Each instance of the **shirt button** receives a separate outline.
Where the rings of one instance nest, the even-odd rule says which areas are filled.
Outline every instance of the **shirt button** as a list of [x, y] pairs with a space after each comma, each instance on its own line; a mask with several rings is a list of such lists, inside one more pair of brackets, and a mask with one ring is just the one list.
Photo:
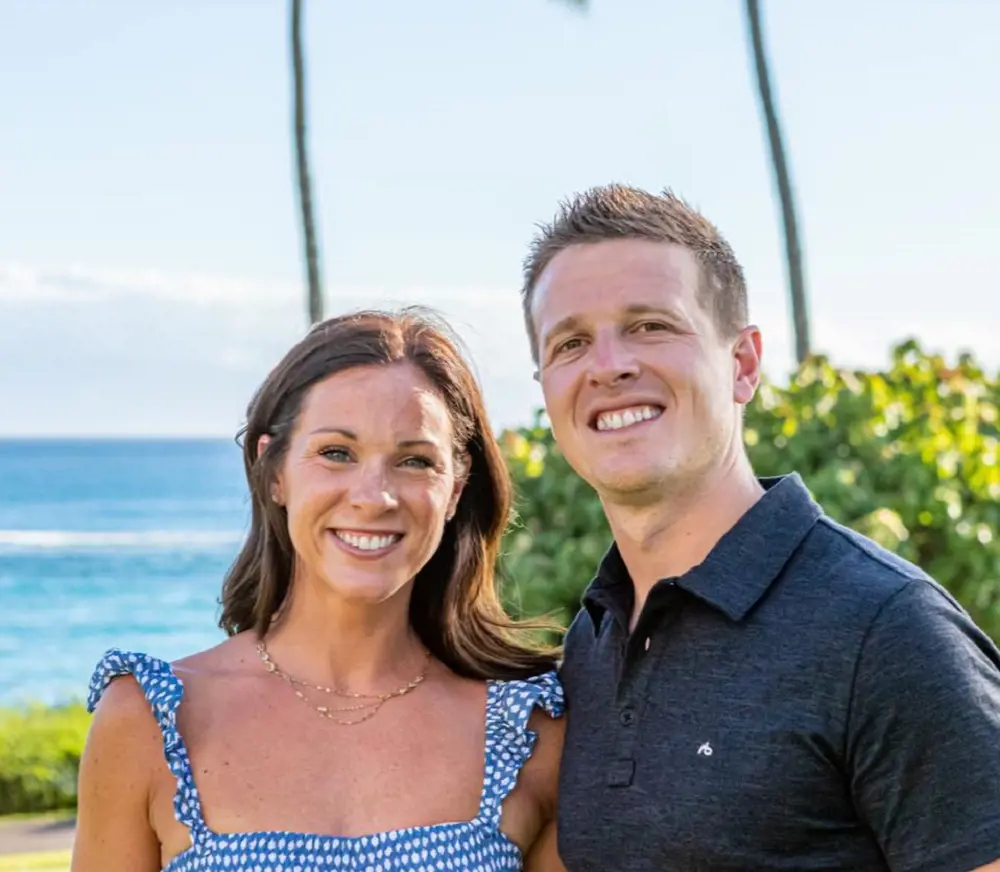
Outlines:
[[649, 651], [651, 644], [651, 638], [647, 637], [644, 642], [644, 649], [645, 651]]
[[621, 725], [628, 727], [634, 723], [635, 719], [635, 712], [631, 709], [627, 708], [621, 711], [619, 718]]

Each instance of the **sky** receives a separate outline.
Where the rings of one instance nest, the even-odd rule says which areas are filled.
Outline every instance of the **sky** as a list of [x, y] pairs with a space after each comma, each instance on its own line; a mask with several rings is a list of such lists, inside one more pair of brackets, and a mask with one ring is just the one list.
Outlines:
[[[247, 400], [268, 371], [307, 328], [291, 141], [287, 4], [278, 0], [173, 0], [163, 3], [0, 0], [0, 340], [0, 436], [231, 436], [241, 424]], [[533, 231], [573, 191], [613, 181], [676, 191], [705, 212], [727, 236], [747, 271], [752, 317], [763, 329], [765, 369], [774, 380], [786, 379], [793, 361], [780, 223], [739, 0], [594, 0], [584, 15], [555, 0], [368, 0], [358, 3], [305, 2], [311, 153], [329, 314], [370, 305], [426, 304], [452, 319], [472, 354], [495, 426], [526, 424], [540, 403], [520, 314], [520, 264]], [[912, 335], [942, 354], [970, 350], [991, 369], [1000, 367], [1000, 307], [995, 264], [1000, 217], [999, 5], [979, 0], [812, 3], [764, 0], [766, 36], [799, 208], [815, 347], [845, 366], [883, 366], [894, 343]]]

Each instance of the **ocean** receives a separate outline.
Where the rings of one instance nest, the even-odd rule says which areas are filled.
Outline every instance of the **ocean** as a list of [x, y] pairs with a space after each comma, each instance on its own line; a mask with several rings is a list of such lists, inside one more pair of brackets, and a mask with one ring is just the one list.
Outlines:
[[117, 646], [172, 659], [217, 643], [225, 637], [217, 625], [222, 577], [236, 554], [248, 524], [249, 512], [240, 448], [231, 440], [0, 440], [0, 706], [84, 699], [92, 669], [106, 649]]

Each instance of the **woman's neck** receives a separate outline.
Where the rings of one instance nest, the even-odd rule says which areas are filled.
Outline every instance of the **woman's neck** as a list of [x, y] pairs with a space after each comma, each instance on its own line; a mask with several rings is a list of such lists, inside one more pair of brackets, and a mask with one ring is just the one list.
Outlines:
[[269, 656], [283, 672], [302, 681], [358, 693], [379, 693], [388, 691], [413, 679], [426, 665], [427, 652], [409, 623], [409, 588], [378, 604], [345, 600], [321, 584], [294, 583], [284, 608], [263, 639]]

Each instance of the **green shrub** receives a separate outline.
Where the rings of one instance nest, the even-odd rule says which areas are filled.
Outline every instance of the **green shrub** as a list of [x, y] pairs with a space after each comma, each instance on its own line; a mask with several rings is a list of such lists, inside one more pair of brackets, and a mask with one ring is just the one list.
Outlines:
[[578, 609], [583, 588], [591, 578], [612, 538], [599, 501], [591, 488], [571, 470], [539, 412], [534, 426], [503, 432], [501, 442], [515, 485], [517, 519], [505, 535], [503, 556], [505, 605], [515, 614], [526, 616], [546, 615], [565, 627]]
[[77, 775], [90, 718], [82, 704], [75, 703], [51, 708], [34, 706], [24, 710], [0, 710], [0, 814], [35, 812], [74, 808], [77, 800]]
[[[1000, 446], [998, 442], [1000, 383], [964, 355], [954, 366], [924, 352], [912, 340], [893, 349], [890, 367], [881, 373], [838, 370], [820, 355], [806, 362], [786, 387], [765, 384], [745, 414], [745, 436], [751, 461], [760, 476], [798, 470], [813, 494], [831, 516], [918, 564], [950, 589], [986, 631], [1000, 641]], [[611, 537], [595, 494], [570, 469], [540, 417], [534, 426], [504, 433], [501, 440], [519, 493], [519, 518], [506, 539], [507, 603], [526, 614], [549, 613], [565, 622], [577, 609], [580, 597]]]

